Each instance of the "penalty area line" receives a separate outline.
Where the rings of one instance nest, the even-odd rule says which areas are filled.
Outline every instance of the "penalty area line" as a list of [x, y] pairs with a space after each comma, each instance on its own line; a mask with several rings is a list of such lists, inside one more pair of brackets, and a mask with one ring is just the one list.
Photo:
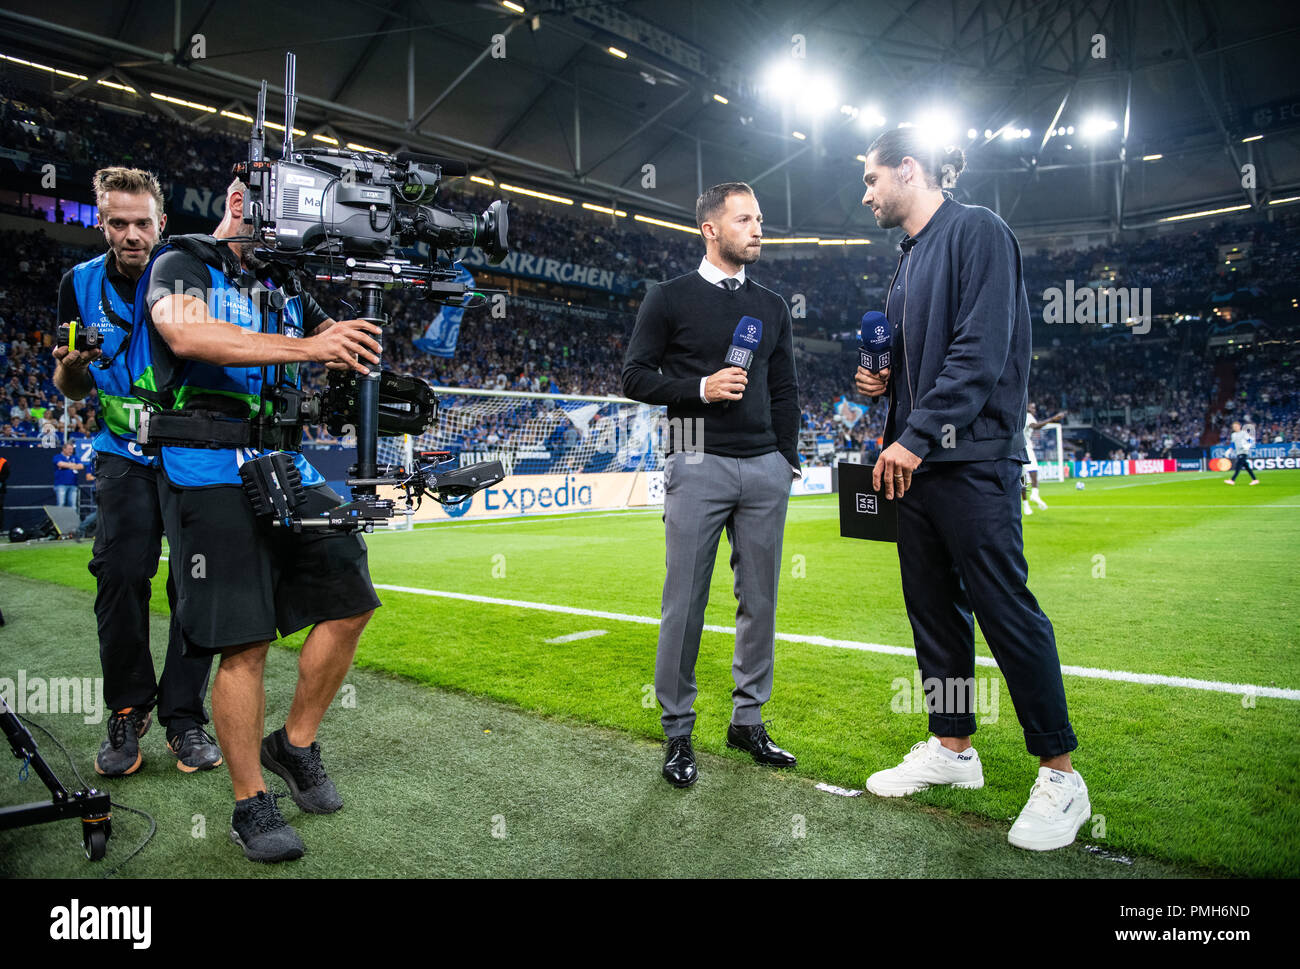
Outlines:
[[[1149, 685], [1168, 686], [1214, 692], [1300, 701], [1300, 690], [1205, 680], [1185, 677], [1111, 670], [1062, 664], [1062, 673], [1067, 676]], [[658, 617], [645, 616], [438, 590], [375, 583], [375, 589], [411, 594], [614, 621], [657, 626], [661, 622]], [[776, 640], [900, 656], [916, 656], [913, 648], [803, 634], [776, 632]], [[703, 630], [710, 632], [735, 635], [735, 627], [705, 624]], [[997, 668], [996, 661], [989, 657], [976, 656], [976, 665]]]

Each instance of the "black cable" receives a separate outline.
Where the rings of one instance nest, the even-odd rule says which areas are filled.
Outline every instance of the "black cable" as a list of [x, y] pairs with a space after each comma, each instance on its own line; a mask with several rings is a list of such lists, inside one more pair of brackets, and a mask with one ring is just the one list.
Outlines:
[[[141, 843], [115, 867], [104, 873], [101, 877], [106, 878], [112, 877], [133, 858], [143, 850], [155, 835], [157, 828], [156, 820], [147, 812], [124, 805], [110, 799], [110, 807], [139, 815], [147, 819], [150, 824], [149, 832]], [[80, 774], [74, 759], [64, 744], [44, 726], [29, 719], [25, 716], [15, 713], [18, 719], [29, 726], [40, 730], [62, 751], [82, 789], [90, 789], [91, 787]]]

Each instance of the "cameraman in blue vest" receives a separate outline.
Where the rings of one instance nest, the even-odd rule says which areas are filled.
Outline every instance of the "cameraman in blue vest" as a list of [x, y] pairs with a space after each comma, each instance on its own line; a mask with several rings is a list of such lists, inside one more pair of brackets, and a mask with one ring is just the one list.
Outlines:
[[[97, 390], [103, 427], [92, 442], [97, 454], [96, 489], [100, 515], [89, 570], [97, 578], [96, 611], [106, 705], [111, 710], [107, 735], [95, 760], [95, 771], [108, 777], [134, 774], [143, 763], [138, 740], [149, 728], [155, 706], [179, 769], [187, 774], [222, 764], [220, 749], [203, 728], [208, 721], [203, 704], [211, 666], [210, 656], [185, 656], [173, 624], [161, 678], [156, 680], [149, 642], [149, 600], [161, 550], [162, 521], [157, 488], [157, 459], [144, 455], [135, 439], [141, 403], [132, 396], [124, 357], [131, 337], [135, 289], [166, 222], [161, 187], [151, 172], [110, 166], [95, 173], [93, 186], [108, 252], [74, 267], [63, 276], [58, 293], [58, 321], [99, 331], [102, 348], [84, 351], [56, 346], [54, 385], [69, 398], [79, 400]], [[174, 585], [168, 576], [169, 605], [174, 609]]]
[[[164, 425], [175, 429], [160, 445], [160, 497], [178, 596], [176, 615], [187, 655], [221, 656], [212, 691], [213, 719], [232, 780], [235, 800], [230, 835], [250, 860], [276, 862], [300, 857], [306, 848], [263, 783], [262, 766], [282, 777], [300, 810], [320, 814], [336, 812], [344, 803], [323, 765], [316, 733], [352, 662], [359, 636], [379, 602], [369, 577], [365, 542], [358, 534], [319, 529], [277, 529], [256, 515], [241, 485], [241, 464], [277, 452], [290, 453], [307, 496], [302, 515], [316, 515], [342, 502], [299, 451], [301, 428], [271, 427], [263, 419], [276, 411], [277, 390], [300, 388], [299, 364], [312, 361], [368, 373], [367, 362], [379, 362], [378, 325], [362, 320], [333, 321], [298, 284], [294, 274], [260, 261], [250, 241], [222, 241], [243, 235], [244, 184], [236, 179], [227, 190], [225, 215], [212, 236], [174, 236], [155, 252], [142, 284], [135, 319], [148, 338], [132, 342], [128, 363], [135, 393], [150, 404], [149, 440], [157, 440]], [[283, 727], [264, 737], [264, 665], [270, 641], [311, 626], [300, 655], [297, 688]]]

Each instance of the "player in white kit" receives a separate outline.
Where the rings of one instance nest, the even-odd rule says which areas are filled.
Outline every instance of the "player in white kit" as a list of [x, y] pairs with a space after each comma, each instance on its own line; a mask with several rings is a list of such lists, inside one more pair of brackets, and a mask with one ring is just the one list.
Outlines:
[[1231, 451], [1235, 456], [1234, 470], [1231, 478], [1224, 480], [1226, 484], [1234, 485], [1237, 476], [1241, 470], [1246, 470], [1251, 478], [1250, 484], [1255, 485], [1260, 482], [1249, 463], [1250, 453], [1256, 443], [1253, 432], [1253, 424], [1244, 429], [1240, 422], [1233, 422], [1231, 438], [1232, 446]]
[[1022, 510], [1024, 515], [1031, 515], [1033, 511], [1030, 504], [1031, 500], [1044, 510], [1049, 506], [1040, 497], [1038, 486], [1039, 469], [1032, 441], [1032, 433], [1049, 424], [1054, 423], [1064, 418], [1066, 412], [1062, 411], [1039, 423], [1032, 412], [1027, 413], [1027, 417], [1024, 434], [1026, 451], [1028, 455], [1028, 462], [1024, 468], [1026, 481], [1022, 486]]

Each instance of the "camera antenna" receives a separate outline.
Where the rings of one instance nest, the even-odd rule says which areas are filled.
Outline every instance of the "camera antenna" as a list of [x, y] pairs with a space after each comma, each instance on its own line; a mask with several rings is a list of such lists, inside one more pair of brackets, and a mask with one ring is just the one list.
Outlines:
[[296, 106], [298, 99], [296, 95], [296, 55], [288, 50], [285, 61], [285, 133], [282, 157], [286, 162], [290, 159], [293, 149], [293, 129]]
[[249, 145], [249, 152], [250, 174], [254, 164], [264, 159], [265, 135], [264, 130], [267, 84], [263, 79], [259, 92], [257, 104], [257, 109]]

